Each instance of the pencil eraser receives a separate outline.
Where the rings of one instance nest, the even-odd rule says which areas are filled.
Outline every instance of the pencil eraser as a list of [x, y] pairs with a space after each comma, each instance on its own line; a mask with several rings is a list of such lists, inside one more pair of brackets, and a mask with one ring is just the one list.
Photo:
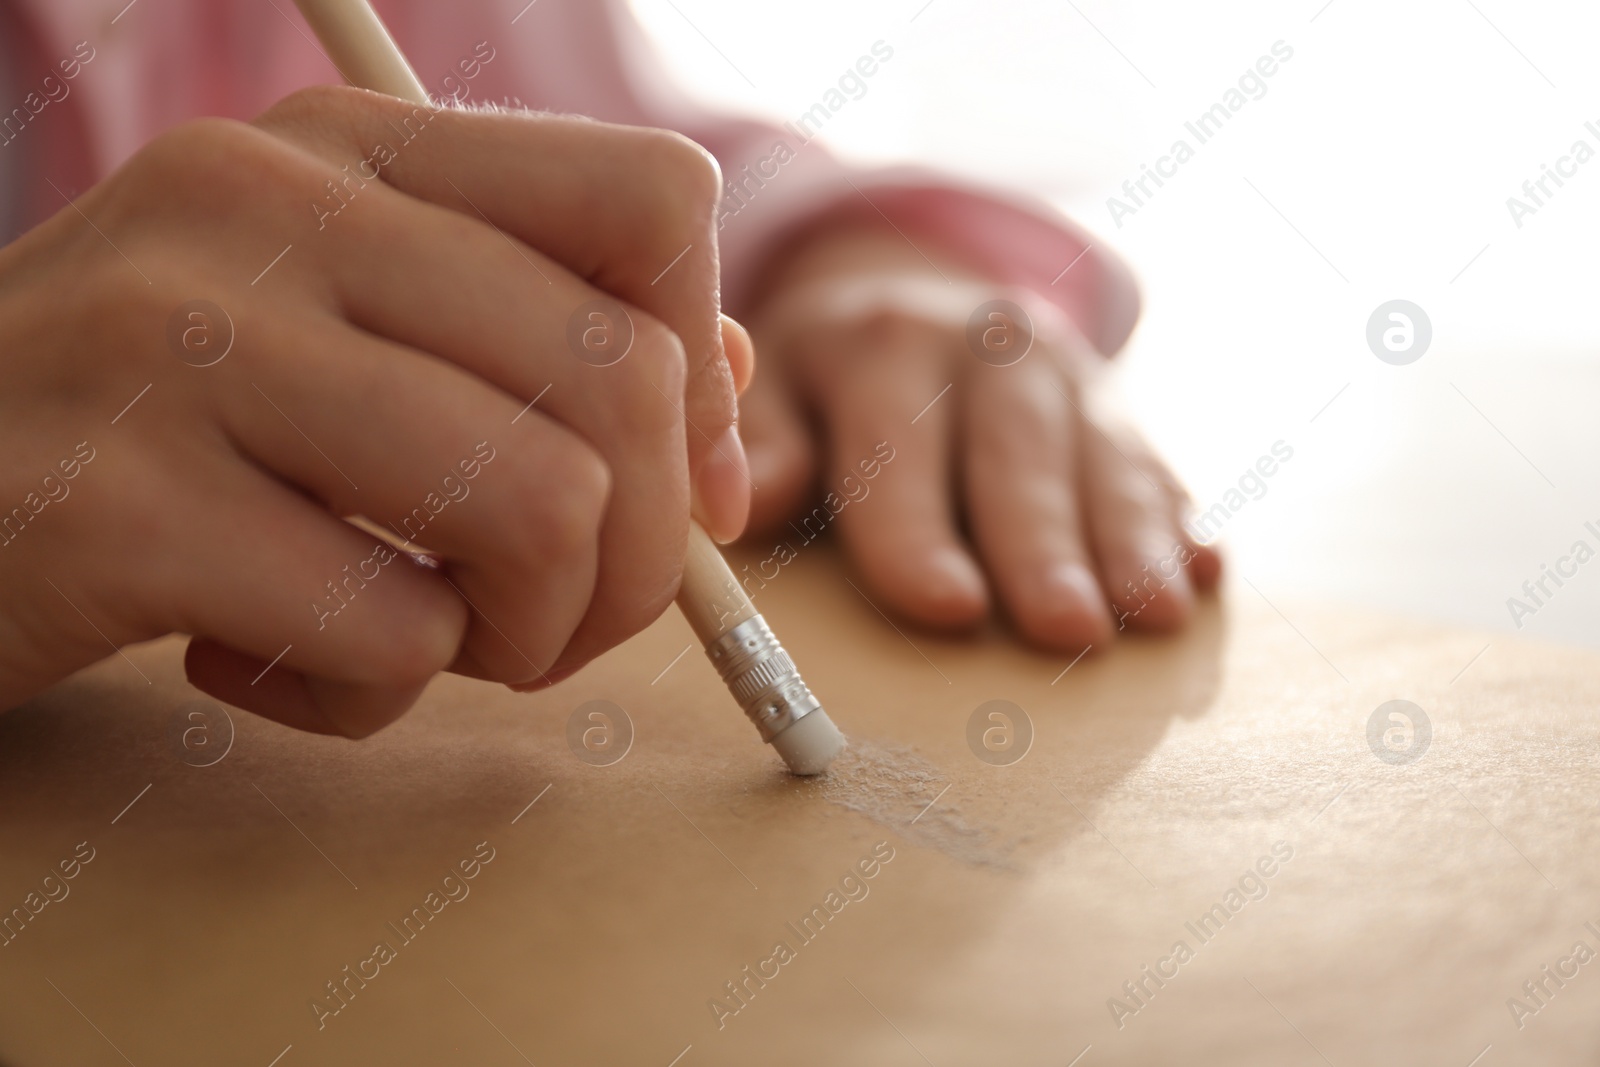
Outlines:
[[813, 776], [823, 773], [845, 745], [845, 738], [820, 707], [798, 719], [776, 736], [771, 743], [785, 761], [792, 773], [802, 776]]

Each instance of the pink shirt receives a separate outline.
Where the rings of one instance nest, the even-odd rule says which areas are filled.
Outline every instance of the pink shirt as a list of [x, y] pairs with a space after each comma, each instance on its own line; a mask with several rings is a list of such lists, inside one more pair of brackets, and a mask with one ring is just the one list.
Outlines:
[[[1121, 346], [1138, 315], [1137, 292], [1120, 260], [1096, 247], [1061, 275], [1092, 243], [1066, 219], [1037, 202], [963, 186], [913, 168], [859, 172], [844, 167], [797, 129], [711, 115], [670, 85], [620, 0], [377, 0], [377, 7], [426, 86], [438, 97], [465, 93], [468, 101], [508, 102], [614, 122], [672, 128], [702, 143], [720, 160], [726, 182], [721, 243], [725, 304], [739, 314], [763, 260], [797, 232], [829, 217], [888, 218], [907, 233], [963, 256], [1001, 280], [1028, 286], [1063, 307], [1097, 346], [1109, 353]], [[70, 196], [103, 177], [157, 133], [193, 117], [211, 115], [248, 119], [302, 86], [340, 80], [288, 0], [0, 0], [0, 32], [14, 37], [11, 100], [0, 101], [0, 153], [23, 158], [24, 221], [37, 222], [65, 205], [46, 178]], [[493, 54], [469, 82], [461, 77], [460, 62]], [[792, 155], [779, 168], [772, 161], [781, 141]]]

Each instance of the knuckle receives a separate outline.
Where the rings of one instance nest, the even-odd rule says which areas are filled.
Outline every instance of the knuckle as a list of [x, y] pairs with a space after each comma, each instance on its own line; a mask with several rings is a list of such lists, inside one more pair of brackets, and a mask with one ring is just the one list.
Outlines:
[[620, 643], [645, 629], [671, 605], [680, 590], [684, 565], [684, 547], [689, 519], [686, 500], [682, 508], [666, 508], [649, 523], [631, 523], [623, 541], [608, 545], [611, 561], [602, 563], [621, 579], [598, 584], [589, 611], [590, 622], [579, 648], [596, 651]]
[[855, 326], [866, 345], [864, 350], [878, 354], [874, 358], [912, 358], [931, 342], [936, 342], [944, 332], [943, 326], [916, 310], [897, 303], [888, 303], [872, 309], [856, 320]]
[[682, 422], [681, 408], [687, 376], [687, 356], [683, 343], [674, 331], [652, 316], [635, 312], [634, 364], [622, 378], [623, 386], [619, 391], [617, 409], [614, 413], [620, 430], [637, 434], [657, 435], [677, 430]]
[[381, 639], [369, 642], [352, 653], [352, 663], [363, 667], [366, 681], [402, 686], [421, 685], [448, 667], [454, 658], [466, 625], [465, 611], [460, 611], [454, 618], [439, 614], [425, 620], [425, 625], [391, 625], [373, 628], [370, 632]]
[[650, 187], [656, 190], [660, 198], [658, 208], [670, 217], [682, 218], [686, 213], [698, 222], [710, 217], [722, 193], [722, 179], [720, 167], [714, 157], [696, 142], [676, 132], [664, 130], [647, 130], [640, 133], [640, 154], [647, 173], [651, 175]]
[[188, 121], [160, 135], [143, 147], [129, 162], [124, 175], [141, 189], [148, 181], [166, 189], [176, 180], [188, 187], [200, 189], [219, 186], [232, 189], [242, 175], [250, 173], [254, 157], [260, 150], [260, 134], [245, 123], [227, 119], [209, 117]]
[[1070, 412], [1067, 402], [1051, 383], [1035, 381], [1026, 386], [1005, 390], [1003, 410], [994, 412], [1002, 417], [973, 419], [974, 428], [983, 431], [1003, 442], [1010, 442], [1024, 451], [1042, 441], [1052, 441], [1061, 436], [1060, 430]]
[[266, 128], [326, 126], [330, 116], [379, 110], [388, 100], [374, 93], [344, 85], [325, 84], [305, 87], [286, 96], [256, 118], [252, 124]]
[[592, 549], [596, 543], [611, 493], [612, 474], [598, 451], [574, 435], [563, 433], [549, 451], [550, 469], [560, 472], [555, 478], [526, 477], [517, 479], [521, 488], [514, 508], [525, 529], [532, 531], [542, 561], [563, 560]]
[[685, 347], [675, 331], [654, 315], [636, 310], [634, 314], [636, 343], [642, 360], [650, 369], [660, 372], [664, 379], [660, 384], [681, 386], [686, 371], [687, 359]]
[[[236, 229], [243, 211], [285, 219], [304, 211], [305, 192], [319, 180], [319, 173], [306, 158], [274, 135], [249, 123], [219, 118], [206, 118], [189, 121], [157, 137], [132, 158], [114, 182], [107, 184], [106, 220], [112, 228], [130, 227], [137, 233], [154, 232], [156, 220], [191, 226], [221, 222]], [[162, 245], [170, 243], [170, 237], [160, 235]]]

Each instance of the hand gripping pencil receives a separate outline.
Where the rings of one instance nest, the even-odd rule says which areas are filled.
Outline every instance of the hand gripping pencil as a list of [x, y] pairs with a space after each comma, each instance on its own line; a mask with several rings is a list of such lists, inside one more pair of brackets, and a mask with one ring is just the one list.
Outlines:
[[[795, 775], [821, 774], [844, 746], [843, 737], [799, 675], [792, 660], [766, 624], [705, 531], [691, 521], [687, 558], [677, 603], [724, 682], [766, 742], [773, 745]], [[435, 105], [367, 0], [295, 0], [298, 7], [340, 71], [357, 87], [375, 90], [428, 108]]]

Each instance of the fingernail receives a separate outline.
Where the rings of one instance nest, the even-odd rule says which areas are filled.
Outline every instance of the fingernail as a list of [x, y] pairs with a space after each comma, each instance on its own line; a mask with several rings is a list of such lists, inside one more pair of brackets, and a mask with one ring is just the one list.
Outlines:
[[1129, 622], [1147, 630], [1166, 631], [1176, 629], [1186, 621], [1193, 607], [1194, 593], [1187, 576], [1180, 568], [1170, 575], [1172, 559], [1160, 557], [1146, 559], [1137, 576], [1116, 589], [1114, 598], [1124, 609], [1119, 621]]
[[979, 622], [988, 612], [988, 591], [983, 573], [971, 557], [956, 548], [933, 550], [922, 565], [923, 581], [917, 597], [924, 620], [936, 626], [967, 626]]
[[694, 514], [715, 542], [725, 544], [733, 541], [742, 533], [748, 518], [751, 494], [748, 460], [736, 426], [730, 426], [715, 443], [697, 478]]
[[753, 342], [747, 330], [737, 321], [724, 313], [720, 317], [724, 352], [734, 379], [736, 394], [742, 394], [752, 380], [755, 367], [755, 356]]
[[984, 581], [982, 573], [969, 556], [959, 550], [949, 549], [935, 552], [930, 559], [930, 584], [942, 595], [972, 599], [983, 595]]
[[1079, 563], [1066, 563], [1053, 568], [1048, 572], [1045, 583], [1047, 595], [1057, 600], [1102, 616], [1106, 614], [1104, 596], [1097, 581], [1086, 567]]
[[781, 471], [781, 455], [771, 440], [758, 439], [749, 444], [747, 450], [747, 469], [751, 482], [756, 486], [770, 485], [777, 477]]
[[548, 671], [537, 679], [531, 682], [509, 685], [508, 688], [515, 692], [522, 693], [535, 692], [553, 686], [577, 673], [582, 668], [582, 664]]
[[1085, 646], [1106, 640], [1111, 632], [1111, 617], [1100, 585], [1088, 568], [1080, 562], [1061, 563], [1049, 569], [1040, 584], [1041, 604], [1040, 618], [1046, 621], [1051, 636], [1064, 645]]
[[393, 686], [348, 682], [307, 676], [306, 681], [307, 692], [321, 713], [343, 736], [353, 739], [365, 738], [396, 720], [420, 698], [427, 683]]

